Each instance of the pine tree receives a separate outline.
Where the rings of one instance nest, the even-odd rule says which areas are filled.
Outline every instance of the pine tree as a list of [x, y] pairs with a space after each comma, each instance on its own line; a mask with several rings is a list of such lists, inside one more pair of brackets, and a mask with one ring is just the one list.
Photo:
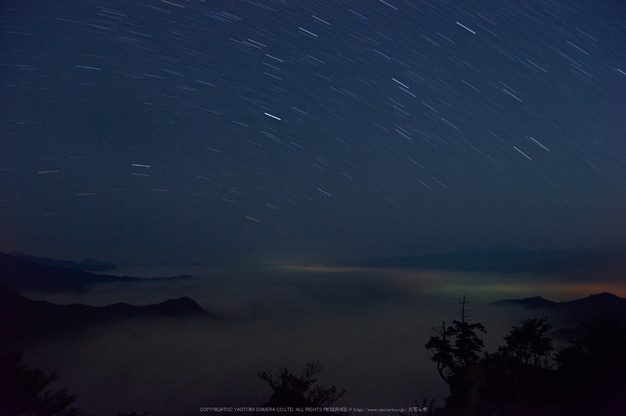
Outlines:
[[461, 369], [469, 365], [477, 362], [479, 358], [479, 354], [484, 346], [483, 340], [479, 338], [477, 332], [487, 333], [485, 327], [479, 323], [470, 324], [467, 309], [467, 302], [465, 294], [461, 303], [460, 320], [454, 320], [451, 326], [446, 326], [446, 321], [442, 321], [442, 326], [437, 328], [433, 328], [434, 334], [425, 346], [425, 348], [432, 352], [431, 359], [437, 363], [437, 370], [444, 381], [449, 384], [451, 377]]

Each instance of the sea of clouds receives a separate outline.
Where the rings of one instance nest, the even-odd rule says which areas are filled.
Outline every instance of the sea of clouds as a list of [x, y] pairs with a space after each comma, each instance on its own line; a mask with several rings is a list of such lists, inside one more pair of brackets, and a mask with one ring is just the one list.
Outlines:
[[[195, 278], [97, 285], [84, 293], [26, 294], [31, 298], [63, 304], [82, 303], [99, 306], [119, 302], [141, 305], [161, 302], [168, 299], [189, 296], [210, 312], [222, 318], [218, 320], [205, 317], [177, 319], [132, 320], [113, 325], [93, 327], [73, 336], [61, 338], [25, 353], [25, 363], [59, 374], [56, 388], [65, 386], [76, 395], [78, 407], [97, 416], [115, 414], [121, 411], [151, 411], [150, 415], [198, 414], [201, 406], [263, 406], [271, 397], [272, 389], [255, 375], [261, 371], [274, 371], [286, 366], [296, 374], [310, 360], [322, 361], [325, 367], [318, 379], [320, 385], [344, 388], [347, 393], [335, 404], [339, 406], [384, 408], [413, 406], [415, 399], [434, 399], [441, 407], [448, 392], [424, 346], [432, 334], [432, 327], [457, 319], [463, 293], [468, 296], [468, 313], [472, 321], [484, 323], [488, 331], [484, 336], [487, 351], [494, 351], [513, 325], [523, 318], [535, 317], [533, 312], [514, 307], [497, 307], [489, 304], [492, 300], [542, 295], [550, 299], [583, 297], [569, 289], [559, 292], [559, 283], [564, 289], [571, 286], [542, 277], [413, 270], [281, 267], [208, 269], [199, 267], [135, 271], [134, 275], [155, 276], [190, 274]], [[565, 322], [552, 322], [556, 329]]]

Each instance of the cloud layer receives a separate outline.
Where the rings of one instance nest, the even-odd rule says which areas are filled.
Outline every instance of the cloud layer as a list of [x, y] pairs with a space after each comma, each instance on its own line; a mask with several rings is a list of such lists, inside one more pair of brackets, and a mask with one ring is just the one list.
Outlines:
[[[326, 365], [318, 380], [321, 385], [345, 388], [347, 392], [338, 404], [357, 407], [377, 407], [410, 406], [414, 399], [436, 398], [440, 405], [447, 392], [423, 346], [431, 335], [430, 329], [444, 320], [457, 319], [460, 298], [465, 290], [469, 298], [471, 319], [484, 323], [489, 332], [485, 337], [487, 350], [493, 351], [513, 324], [526, 316], [515, 308], [506, 309], [485, 305], [484, 301], [507, 297], [535, 296], [533, 283], [512, 282], [510, 277], [460, 273], [385, 270], [282, 268], [278, 270], [217, 270], [190, 280], [101, 285], [82, 295], [58, 294], [45, 299], [59, 303], [81, 302], [98, 305], [122, 301], [137, 304], [156, 303], [173, 297], [191, 296], [205, 308], [226, 318], [223, 322], [210, 322], [204, 319], [131, 321], [112, 326], [93, 328], [70, 339], [62, 339], [26, 354], [27, 364], [59, 372], [59, 384], [78, 394], [77, 406], [98, 416], [126, 410], [150, 411], [151, 415], [196, 414], [200, 406], [259, 406], [269, 400], [271, 388], [255, 376], [258, 371], [273, 371], [285, 366], [297, 373], [310, 360], [320, 360]], [[499, 279], [501, 290], [493, 289]]]

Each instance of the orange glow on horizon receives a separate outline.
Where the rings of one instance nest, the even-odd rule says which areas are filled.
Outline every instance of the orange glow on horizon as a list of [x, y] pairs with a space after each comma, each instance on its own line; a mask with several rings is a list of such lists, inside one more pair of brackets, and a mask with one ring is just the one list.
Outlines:
[[459, 272], [437, 270], [329, 266], [277, 265], [273, 267], [281, 271], [290, 272], [348, 274], [360, 273], [364, 276], [373, 276], [384, 277], [387, 282], [393, 282], [408, 291], [416, 293], [428, 293], [452, 296], [462, 296], [463, 294], [487, 301], [513, 298], [517, 299], [540, 296], [552, 301], [560, 302], [583, 298], [593, 294], [608, 292], [626, 299], [626, 282], [606, 281], [572, 282], [549, 282], [551, 276], [539, 276], [531, 274], [504, 274], [473, 272]]

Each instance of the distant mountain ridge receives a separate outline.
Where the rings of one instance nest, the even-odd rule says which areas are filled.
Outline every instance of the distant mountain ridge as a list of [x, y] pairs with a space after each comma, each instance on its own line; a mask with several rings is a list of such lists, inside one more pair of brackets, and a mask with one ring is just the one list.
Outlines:
[[457, 271], [516, 273], [554, 274], [565, 275], [576, 278], [584, 278], [600, 273], [609, 280], [615, 280], [623, 278], [626, 272], [626, 244], [615, 244], [601, 247], [563, 250], [527, 250], [504, 246], [486, 249], [475, 249], [456, 252], [409, 257], [402, 257], [379, 259], [368, 262], [364, 266], [375, 267], [408, 268], [418, 268]]
[[626, 317], [626, 299], [610, 293], [605, 292], [600, 294], [590, 295], [584, 298], [561, 302], [556, 302], [548, 300], [540, 296], [522, 299], [508, 299], [492, 302], [493, 305], [502, 306], [516, 304], [531, 309], [541, 308], [564, 309], [568, 309], [581, 311], [585, 310], [591, 312], [597, 312], [601, 314], [613, 313], [624, 314]]
[[554, 302], [539, 296], [522, 299], [507, 299], [490, 303], [496, 306], [520, 306], [526, 309], [535, 311], [553, 318], [557, 316], [563, 319], [570, 324], [577, 327], [573, 328], [566, 328], [555, 331], [552, 335], [566, 339], [570, 337], [576, 337], [584, 335], [584, 332], [579, 325], [579, 320], [588, 322], [598, 318], [604, 318], [609, 317], [616, 318], [622, 321], [626, 324], [626, 299], [622, 298], [610, 293], [600, 293], [583, 298], [564, 302]]
[[162, 278], [146, 279], [134, 277], [97, 274], [71, 267], [47, 264], [47, 263], [60, 264], [64, 263], [48, 259], [44, 262], [36, 261], [21, 253], [16, 255], [0, 253], [0, 283], [20, 292], [35, 291], [49, 293], [68, 291], [79, 292], [85, 291], [91, 284], [114, 282], [139, 282], [149, 280], [156, 280], [178, 278], [191, 278], [191, 276], [180, 276], [168, 278]]
[[20, 252], [12, 252], [8, 255], [16, 257], [22, 257], [30, 260], [36, 263], [57, 267], [60, 267], [74, 269], [90, 272], [103, 272], [116, 270], [118, 266], [116, 264], [112, 263], [103, 262], [99, 260], [90, 258], [84, 259], [79, 262], [64, 260], [58, 260], [30, 255]]
[[150, 318], [202, 316], [206, 318], [218, 320], [218, 316], [208, 312], [190, 298], [184, 297], [177, 299], [170, 299], [161, 303], [142, 306], [138, 306], [120, 303], [99, 307], [81, 304], [60, 305], [44, 301], [37, 301], [26, 298], [10, 288], [0, 284], [0, 339], [4, 340], [7, 348], [9, 343], [30, 342], [39, 342], [54, 334], [74, 332], [96, 325], [115, 323], [124, 320], [134, 318]]
[[547, 308], [556, 306], [559, 303], [552, 301], [548, 300], [540, 296], [535, 296], [535, 297], [520, 299], [508, 299], [496, 301], [491, 303], [491, 304], [499, 306], [504, 306], [514, 304], [522, 306], [529, 309], [536, 308], [540, 308], [544, 307]]

